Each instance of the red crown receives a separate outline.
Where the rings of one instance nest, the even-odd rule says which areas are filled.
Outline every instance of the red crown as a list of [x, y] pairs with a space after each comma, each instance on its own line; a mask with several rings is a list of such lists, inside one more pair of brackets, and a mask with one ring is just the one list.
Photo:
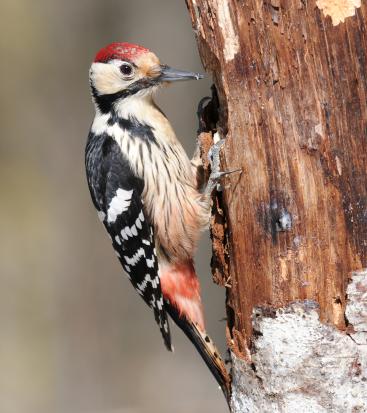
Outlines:
[[141, 46], [135, 44], [114, 42], [110, 44], [99, 51], [95, 57], [94, 62], [105, 63], [112, 59], [128, 60], [132, 60], [139, 55], [150, 51], [148, 49]]

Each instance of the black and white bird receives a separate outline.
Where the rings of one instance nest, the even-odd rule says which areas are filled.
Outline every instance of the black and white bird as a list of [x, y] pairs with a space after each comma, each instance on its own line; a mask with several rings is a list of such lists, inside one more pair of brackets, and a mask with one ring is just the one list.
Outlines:
[[[86, 147], [86, 166], [87, 178], [92, 200], [100, 218], [111, 238], [113, 247], [126, 274], [136, 290], [153, 311], [167, 349], [172, 350], [171, 338], [167, 314], [172, 318], [193, 343], [217, 380], [228, 401], [229, 393], [229, 378], [222, 359], [205, 330], [199, 283], [194, 267], [193, 258], [201, 231], [208, 226], [210, 193], [216, 181], [223, 173], [213, 171], [206, 190], [200, 191], [197, 180], [197, 160], [190, 161], [166, 117], [153, 101], [153, 94], [158, 88], [170, 82], [202, 78], [200, 74], [173, 69], [160, 63], [157, 56], [144, 47], [127, 43], [112, 43], [98, 52], [90, 69], [90, 83], [95, 109], [95, 117], [90, 130]], [[213, 148], [212, 155], [218, 160], [220, 144]]]

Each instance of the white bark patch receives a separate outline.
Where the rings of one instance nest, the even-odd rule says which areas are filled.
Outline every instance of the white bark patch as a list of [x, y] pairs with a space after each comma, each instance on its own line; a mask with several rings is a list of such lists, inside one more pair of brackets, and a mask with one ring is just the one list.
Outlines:
[[217, 2], [217, 17], [219, 26], [222, 32], [224, 43], [224, 55], [226, 62], [233, 60], [236, 54], [239, 50], [239, 40], [238, 36], [235, 31], [232, 21], [230, 13], [229, 4], [227, 1], [219, 0]]
[[232, 399], [232, 413], [326, 413], [367, 412], [367, 271], [354, 273], [348, 289], [347, 317], [350, 323], [355, 323], [355, 334], [349, 335], [319, 321], [318, 309], [316, 303], [308, 301], [294, 303], [271, 314], [266, 310], [259, 308], [254, 311], [253, 324], [255, 335], [252, 350], [252, 365], [232, 355], [233, 368]]
[[361, 271], [359, 272], [353, 272], [352, 279], [348, 286], [347, 291], [348, 302], [345, 314], [348, 321], [352, 326], [353, 324], [354, 333], [351, 333], [351, 337], [359, 344], [367, 345], [367, 271]]
[[329, 15], [331, 17], [334, 27], [340, 23], [344, 22], [345, 18], [355, 15], [355, 9], [361, 7], [361, 0], [317, 0], [316, 3], [317, 7], [322, 10], [325, 16]]

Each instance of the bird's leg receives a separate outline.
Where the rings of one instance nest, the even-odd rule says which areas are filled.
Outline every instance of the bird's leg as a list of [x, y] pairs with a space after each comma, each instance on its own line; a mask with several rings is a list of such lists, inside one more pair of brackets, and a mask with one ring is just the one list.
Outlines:
[[[220, 151], [225, 141], [224, 139], [219, 139], [219, 133], [215, 131], [213, 138], [215, 143], [209, 148], [208, 155], [208, 160], [201, 160], [202, 153], [206, 151], [210, 144], [208, 140], [205, 137], [206, 132], [210, 137], [215, 129], [216, 130], [217, 117], [216, 108], [218, 104], [216, 102], [217, 97], [213, 94], [212, 98], [208, 97], [205, 97], [201, 99], [198, 105], [197, 114], [199, 124], [198, 133], [199, 137], [197, 142], [197, 146], [192, 159], [191, 163], [197, 183], [197, 188], [203, 193], [203, 197], [208, 200], [222, 177], [232, 173], [241, 171], [241, 169], [237, 169], [229, 171], [220, 171]], [[205, 173], [209, 168], [211, 172], [208, 179], [206, 173]], [[207, 181], [206, 187], [205, 185], [205, 181]]]
[[211, 171], [205, 191], [204, 190], [205, 197], [210, 198], [213, 191], [216, 187], [222, 177], [229, 175], [236, 172], [240, 172], [243, 170], [240, 168], [228, 171], [220, 171], [220, 152], [221, 148], [225, 142], [225, 139], [220, 139], [219, 141], [212, 145], [208, 153], [208, 157], [211, 167]]

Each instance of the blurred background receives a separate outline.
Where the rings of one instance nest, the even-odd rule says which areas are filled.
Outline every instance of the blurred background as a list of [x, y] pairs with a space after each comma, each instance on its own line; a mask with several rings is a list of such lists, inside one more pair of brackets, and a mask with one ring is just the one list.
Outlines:
[[[172, 327], [175, 351], [172, 355], [166, 351], [151, 312], [135, 292], [121, 270], [112, 248], [92, 206], [86, 183], [84, 165], [84, 148], [89, 127], [94, 113], [88, 86], [88, 68], [96, 52], [111, 41], [135, 42], [151, 49], [166, 63], [178, 68], [196, 71], [202, 70], [191, 25], [184, 1], [154, 0], [88, 0], [68, 1], [44, 0], [2, 0], [0, 33], [1, 57], [0, 220], [0, 413], [117, 413], [226, 412], [225, 401], [214, 380], [192, 346], [177, 328]], [[199, 82], [182, 83], [161, 92], [156, 99], [173, 124], [189, 154], [193, 153], [197, 123], [195, 112], [199, 98], [209, 94], [210, 79]], [[212, 283], [209, 266], [210, 246], [208, 234], [204, 234], [197, 260], [197, 268], [201, 278], [208, 330], [223, 352], [225, 324], [224, 291]]]

